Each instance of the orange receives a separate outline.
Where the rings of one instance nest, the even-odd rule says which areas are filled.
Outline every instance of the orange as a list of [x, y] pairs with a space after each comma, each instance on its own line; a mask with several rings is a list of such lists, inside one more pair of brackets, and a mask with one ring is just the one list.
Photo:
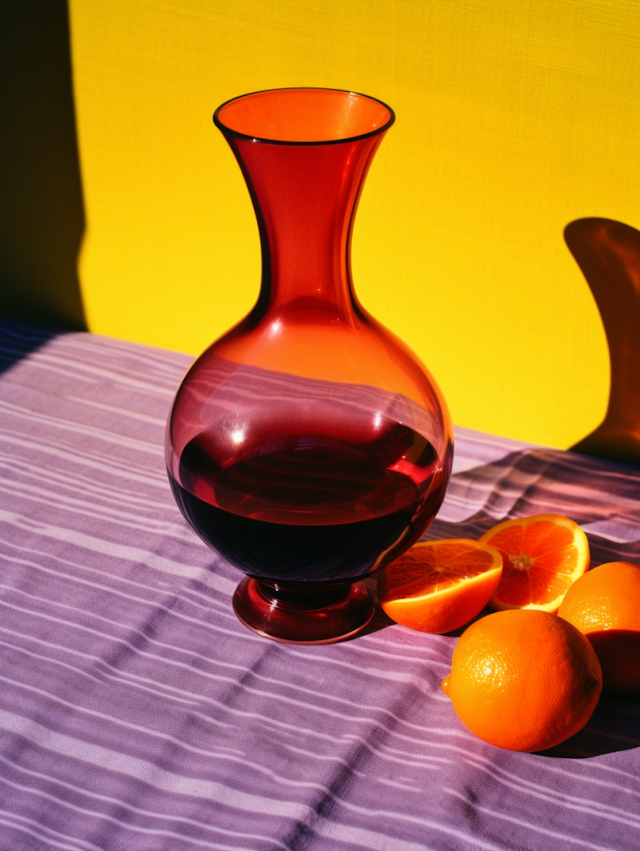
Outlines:
[[602, 674], [597, 657], [590, 643], [577, 628], [553, 614], [535, 610], [512, 610], [493, 613], [473, 623], [458, 640], [453, 655], [451, 672], [442, 683], [443, 690], [450, 698], [460, 720], [477, 736], [493, 745], [515, 751], [534, 752], [550, 748], [564, 741], [584, 726], [594, 710], [602, 688]]
[[480, 541], [499, 550], [503, 559], [503, 571], [500, 583], [490, 602], [494, 609], [501, 610], [517, 608], [534, 609], [550, 612], [556, 612], [567, 590], [574, 581], [588, 569], [590, 560], [588, 541], [585, 534], [575, 522], [563, 516], [552, 514], [542, 514], [502, 522], [481, 537]]
[[420, 631], [440, 634], [452, 631], [467, 623], [481, 611], [488, 602], [498, 585], [502, 569], [502, 559], [497, 551], [479, 542], [465, 539], [424, 541], [415, 545], [399, 558], [385, 568], [379, 581], [378, 594], [383, 610], [396, 622]]
[[604, 687], [627, 692], [640, 690], [640, 565], [624, 562], [611, 562], [593, 569], [577, 580], [568, 591], [557, 614], [571, 623], [587, 636], [593, 646], [602, 666]]

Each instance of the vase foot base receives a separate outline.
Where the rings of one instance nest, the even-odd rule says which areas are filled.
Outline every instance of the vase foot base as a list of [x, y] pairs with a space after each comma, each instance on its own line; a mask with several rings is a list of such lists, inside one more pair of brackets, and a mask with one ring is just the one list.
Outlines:
[[247, 576], [237, 587], [233, 599], [233, 606], [237, 617], [245, 626], [262, 636], [285, 643], [315, 645], [335, 643], [356, 635], [368, 625], [374, 615], [375, 605], [371, 594], [365, 583], [360, 581], [340, 588], [322, 591], [306, 589], [302, 584], [284, 589], [278, 586], [259, 581]]

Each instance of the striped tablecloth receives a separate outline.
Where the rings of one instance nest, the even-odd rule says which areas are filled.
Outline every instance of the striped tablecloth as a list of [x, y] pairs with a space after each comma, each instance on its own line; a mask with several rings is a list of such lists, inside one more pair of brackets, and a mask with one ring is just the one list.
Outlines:
[[[0, 494], [1, 788], [0, 849], [180, 851], [200, 849], [270, 849], [412, 851], [424, 849], [577, 849], [636, 851], [640, 846], [640, 696], [604, 696], [586, 729], [550, 754], [518, 754], [497, 749], [478, 740], [461, 725], [440, 689], [457, 638], [419, 634], [378, 617], [369, 633], [342, 644], [307, 648], [274, 643], [253, 635], [234, 618], [230, 597], [241, 575], [201, 543], [182, 519], [170, 493], [163, 464], [163, 429], [170, 402], [190, 357], [87, 334], [56, 334], [6, 321], [0, 325]], [[454, 472], [444, 507], [427, 537], [475, 537], [503, 518], [549, 511], [571, 515], [588, 533], [594, 564], [619, 559], [640, 562], [640, 470], [459, 429]]]

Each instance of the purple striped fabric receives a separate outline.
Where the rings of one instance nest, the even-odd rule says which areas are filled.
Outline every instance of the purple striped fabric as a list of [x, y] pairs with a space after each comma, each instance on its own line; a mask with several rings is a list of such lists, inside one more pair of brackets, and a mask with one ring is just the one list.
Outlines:
[[[496, 749], [475, 738], [458, 721], [439, 684], [448, 670], [456, 637], [421, 635], [377, 617], [368, 634], [338, 645], [305, 648], [268, 642], [245, 629], [231, 611], [231, 596], [241, 574], [206, 548], [182, 520], [170, 492], [163, 464], [163, 431], [171, 400], [190, 357], [87, 334], [50, 334], [29, 325], [0, 323], [0, 525], [1, 769], [0, 850], [161, 851], [303, 849], [307, 851], [422, 851], [426, 849], [557, 849], [631, 851], [640, 847], [640, 696], [604, 696], [586, 729], [550, 754], [517, 754]], [[502, 518], [549, 511], [564, 513], [580, 522], [590, 538], [594, 564], [617, 559], [640, 562], [640, 470], [458, 429], [453, 479], [443, 509], [426, 537], [475, 537]]]

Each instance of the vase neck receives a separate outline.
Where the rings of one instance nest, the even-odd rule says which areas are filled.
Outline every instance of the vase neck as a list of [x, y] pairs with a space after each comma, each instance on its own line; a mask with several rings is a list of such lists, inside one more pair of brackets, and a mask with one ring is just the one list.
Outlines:
[[367, 171], [384, 134], [371, 137], [324, 144], [282, 144], [226, 137], [241, 167], [252, 198], [260, 230], [263, 267], [261, 293], [252, 318], [258, 320], [267, 313], [317, 311], [351, 323], [358, 308], [352, 286], [350, 264], [350, 243], [355, 212]]

